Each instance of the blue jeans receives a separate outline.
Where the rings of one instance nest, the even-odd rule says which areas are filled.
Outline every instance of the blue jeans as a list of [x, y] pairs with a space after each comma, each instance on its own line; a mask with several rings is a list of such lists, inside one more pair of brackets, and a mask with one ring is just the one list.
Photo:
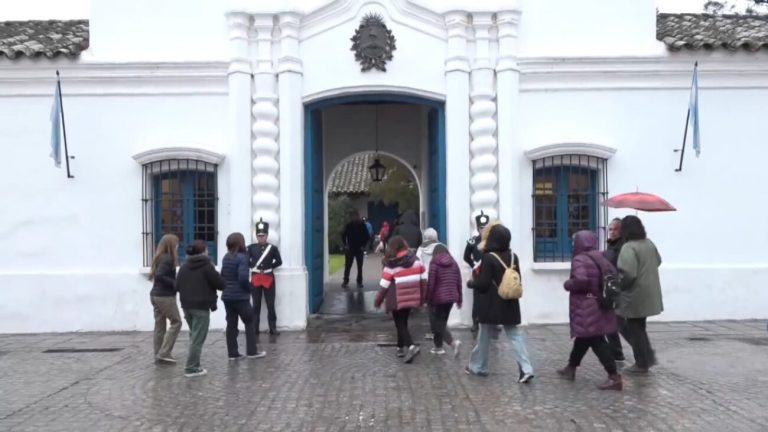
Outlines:
[[[496, 326], [495, 324], [480, 324], [476, 344], [470, 355], [469, 367], [471, 371], [476, 374], [488, 374], [488, 358], [491, 334]], [[506, 334], [510, 341], [517, 358], [517, 361], [523, 373], [533, 374], [533, 367], [530, 360], [525, 343], [523, 331], [517, 326], [509, 325], [505, 325], [504, 328]]]

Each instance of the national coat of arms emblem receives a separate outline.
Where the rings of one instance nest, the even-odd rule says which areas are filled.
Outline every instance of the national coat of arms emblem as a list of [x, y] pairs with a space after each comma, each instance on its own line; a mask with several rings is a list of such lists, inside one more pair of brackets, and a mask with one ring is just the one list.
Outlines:
[[381, 71], [386, 71], [386, 63], [393, 58], [392, 54], [396, 47], [396, 40], [391, 31], [387, 28], [381, 15], [377, 14], [367, 14], [362, 19], [360, 25], [351, 39], [353, 43], [351, 50], [355, 52], [355, 58], [361, 65], [361, 71], [365, 72], [375, 68]]

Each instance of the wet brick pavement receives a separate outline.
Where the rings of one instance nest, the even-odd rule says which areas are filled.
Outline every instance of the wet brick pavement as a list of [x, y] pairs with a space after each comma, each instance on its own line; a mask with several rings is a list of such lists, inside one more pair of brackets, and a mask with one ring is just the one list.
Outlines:
[[[764, 321], [673, 323], [649, 323], [649, 333], [661, 362], [649, 377], [627, 377], [625, 392], [600, 392], [594, 388], [604, 377], [595, 356], [589, 353], [574, 383], [559, 380], [554, 371], [564, 363], [570, 348], [566, 325], [527, 326], [529, 344], [538, 376], [529, 386], [515, 383], [516, 367], [507, 342], [501, 340], [492, 347], [490, 378], [469, 377], [462, 372], [470, 343], [459, 360], [422, 353], [411, 366], [399, 363], [391, 346], [379, 346], [393, 341], [392, 323], [384, 316], [317, 319], [306, 332], [286, 332], [274, 342], [261, 335], [269, 357], [259, 360], [227, 361], [223, 332], [210, 333], [203, 355], [203, 366], [210, 370], [207, 376], [191, 379], [183, 377], [183, 366], [154, 366], [151, 361], [151, 333], [90, 333], [30, 335], [0, 335], [0, 431], [252, 431], [652, 431], [768, 431], [768, 340]], [[82, 353], [43, 353], [48, 349], [121, 348], [114, 352]], [[187, 333], [182, 333], [174, 353], [182, 360], [186, 352]], [[424, 328], [423, 316], [415, 333], [421, 338]], [[469, 343], [469, 333], [463, 329], [456, 334]]]

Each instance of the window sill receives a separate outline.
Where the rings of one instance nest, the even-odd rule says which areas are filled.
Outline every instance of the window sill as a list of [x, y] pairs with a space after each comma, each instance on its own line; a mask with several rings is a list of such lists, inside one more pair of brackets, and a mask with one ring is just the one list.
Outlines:
[[532, 271], [563, 271], [570, 270], [571, 266], [570, 262], [534, 262], [531, 266]]

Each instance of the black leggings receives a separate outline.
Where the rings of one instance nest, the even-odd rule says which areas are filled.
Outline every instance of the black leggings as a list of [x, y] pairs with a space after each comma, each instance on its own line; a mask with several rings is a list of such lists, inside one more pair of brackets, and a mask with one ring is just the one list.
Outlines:
[[411, 309], [408, 308], [397, 310], [392, 312], [392, 316], [394, 320], [397, 331], [397, 348], [409, 347], [414, 344], [408, 329], [408, 320]]
[[617, 373], [617, 367], [609, 345], [604, 336], [597, 336], [595, 337], [575, 338], [569, 361], [569, 366], [575, 368], [579, 366], [587, 351], [591, 348], [598, 358], [608, 374], [613, 375]]
[[450, 303], [446, 304], [433, 305], [430, 309], [430, 315], [431, 319], [430, 322], [432, 331], [434, 335], [434, 344], [435, 348], [442, 348], [444, 341], [450, 345], [453, 343], [453, 338], [451, 333], [447, 328], [447, 323], [453, 304]]

